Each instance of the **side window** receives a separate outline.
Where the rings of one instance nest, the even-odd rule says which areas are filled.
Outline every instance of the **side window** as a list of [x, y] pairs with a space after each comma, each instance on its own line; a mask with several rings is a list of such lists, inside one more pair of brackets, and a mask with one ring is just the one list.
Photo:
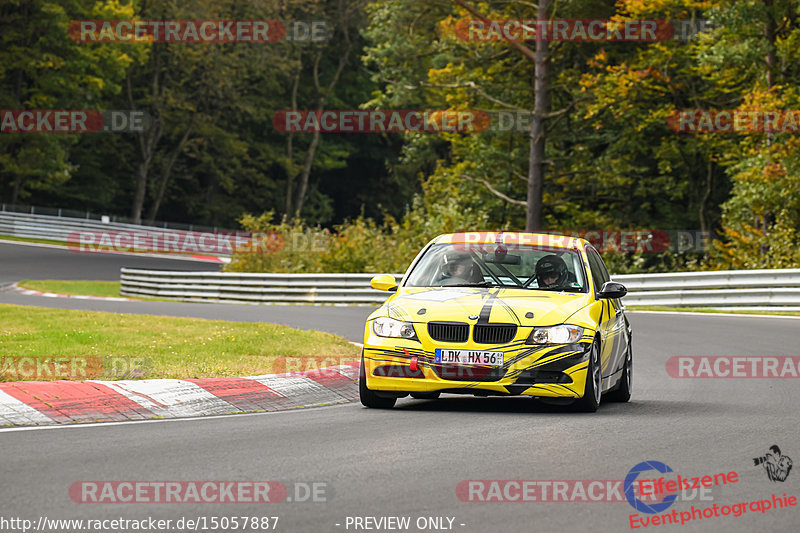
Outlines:
[[589, 262], [594, 285], [595, 287], [595, 291], [599, 291], [602, 286], [605, 282], [610, 280], [610, 277], [600, 256], [593, 248], [587, 248], [587, 255]]
[[[597, 284], [597, 278], [595, 278], [596, 287], [596, 291], [599, 291], [603, 283], [610, 281], [610, 276], [606, 267], [601, 257], [597, 251], [591, 248], [587, 249], [587, 253], [593, 274], [593, 279], [595, 275], [594, 272], [597, 271], [599, 280], [599, 284]], [[614, 299], [609, 301], [618, 312], [622, 307], [621, 301], [618, 299]]]
[[601, 276], [604, 282], [611, 281], [610, 275], [599, 253], [595, 251], [594, 254], [596, 257], [600, 267], [601, 271]]

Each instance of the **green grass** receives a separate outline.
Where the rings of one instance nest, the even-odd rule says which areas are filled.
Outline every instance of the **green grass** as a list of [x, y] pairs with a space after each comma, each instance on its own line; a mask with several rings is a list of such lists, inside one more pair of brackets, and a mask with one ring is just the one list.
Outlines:
[[700, 308], [679, 307], [659, 306], [626, 306], [627, 309], [633, 311], [657, 311], [680, 312], [716, 313], [745, 314], [761, 314], [787, 316], [800, 316], [800, 312], [794, 311], [759, 311], [737, 310], [733, 309], [729, 310], [722, 309]]
[[31, 379], [54, 379], [45, 375], [20, 378], [8, 372], [8, 364], [18, 364], [21, 357], [46, 358], [74, 358], [88, 362], [89, 369], [99, 366], [105, 369], [102, 374], [89, 376], [105, 379], [151, 378], [193, 378], [266, 374], [281, 370], [279, 357], [331, 357], [325, 366], [359, 360], [360, 349], [345, 339], [329, 333], [300, 330], [268, 323], [246, 323], [185, 318], [37, 308], [25, 306], [0, 305], [0, 380]]
[[17, 285], [24, 288], [44, 292], [48, 292], [60, 294], [79, 295], [110, 297], [120, 297], [120, 282], [116, 281], [71, 281], [49, 280], [24, 280]]

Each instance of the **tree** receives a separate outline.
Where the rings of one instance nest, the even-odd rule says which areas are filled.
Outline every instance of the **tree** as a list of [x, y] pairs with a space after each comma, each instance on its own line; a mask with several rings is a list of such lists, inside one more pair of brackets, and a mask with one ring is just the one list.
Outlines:
[[[732, 135], [732, 147], [722, 160], [733, 185], [730, 198], [722, 205], [722, 241], [716, 244], [709, 266], [725, 268], [770, 268], [799, 266], [800, 262], [798, 231], [800, 227], [800, 172], [796, 129], [790, 127], [782, 132], [751, 131]], [[704, 41], [700, 63], [713, 71], [716, 83], [729, 85], [736, 97], [734, 108], [743, 111], [795, 110], [800, 102], [797, 85], [800, 78], [798, 42], [800, 34], [797, 23], [800, 6], [796, 1], [751, 0], [744, 2], [719, 2], [710, 12], [718, 27], [713, 33], [714, 40]]]
[[[295, 65], [291, 83], [291, 94], [290, 109], [297, 110], [301, 101], [309, 102], [311, 111], [321, 113], [333, 98], [346, 67], [354, 60], [358, 32], [363, 20], [363, 2], [339, 0], [320, 4], [313, 14], [314, 18], [325, 19], [335, 28], [330, 40], [319, 44], [294, 46], [292, 51]], [[288, 133], [286, 139], [286, 155], [284, 164], [286, 171], [286, 191], [284, 212], [291, 220], [301, 215], [309, 190], [309, 181], [321, 142], [321, 132], [315, 129], [305, 150], [298, 150], [293, 132]], [[300, 90], [301, 85], [311, 88], [302, 94]]]
[[[125, 45], [98, 46], [73, 41], [67, 33], [71, 20], [99, 18], [122, 19], [132, 16], [132, 8], [113, 1], [82, 2], [75, 0], [9, 0], [0, 7], [0, 108], [8, 110], [84, 109], [101, 110], [104, 100], [119, 92], [125, 68], [137, 58]], [[38, 133], [3, 133], [0, 138], [0, 192], [10, 204], [29, 197], [33, 191], [48, 191], [69, 180], [78, 167], [69, 157], [70, 150], [77, 140], [75, 135], [42, 132]]]

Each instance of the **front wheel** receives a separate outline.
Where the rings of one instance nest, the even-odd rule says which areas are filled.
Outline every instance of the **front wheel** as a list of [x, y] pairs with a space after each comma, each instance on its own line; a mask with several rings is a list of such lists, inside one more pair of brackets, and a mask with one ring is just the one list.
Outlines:
[[599, 344], [596, 340], [592, 346], [587, 371], [587, 375], [584, 393], [583, 397], [573, 403], [575, 410], [582, 412], [596, 412], [599, 406], [601, 400], [602, 382], [600, 358], [600, 348]]
[[364, 357], [362, 353], [359, 377], [359, 385], [360, 401], [366, 408], [391, 409], [395, 404], [397, 399], [380, 397], [373, 391], [367, 387], [366, 378], [366, 374]]
[[626, 355], [626, 360], [623, 369], [623, 374], [621, 378], [619, 388], [607, 395], [608, 400], [614, 402], [628, 402], [631, 396], [632, 386], [632, 350], [630, 341], [629, 339]]

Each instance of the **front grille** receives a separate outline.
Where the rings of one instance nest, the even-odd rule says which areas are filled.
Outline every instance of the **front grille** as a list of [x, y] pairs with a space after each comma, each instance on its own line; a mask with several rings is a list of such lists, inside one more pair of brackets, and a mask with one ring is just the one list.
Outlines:
[[469, 334], [469, 327], [467, 323], [447, 322], [430, 322], [428, 325], [428, 332], [430, 337], [435, 341], [448, 342], [466, 342]]
[[484, 344], [501, 344], [509, 342], [513, 339], [516, 334], [517, 326], [513, 324], [475, 324], [473, 332], [473, 338], [474, 342]]

